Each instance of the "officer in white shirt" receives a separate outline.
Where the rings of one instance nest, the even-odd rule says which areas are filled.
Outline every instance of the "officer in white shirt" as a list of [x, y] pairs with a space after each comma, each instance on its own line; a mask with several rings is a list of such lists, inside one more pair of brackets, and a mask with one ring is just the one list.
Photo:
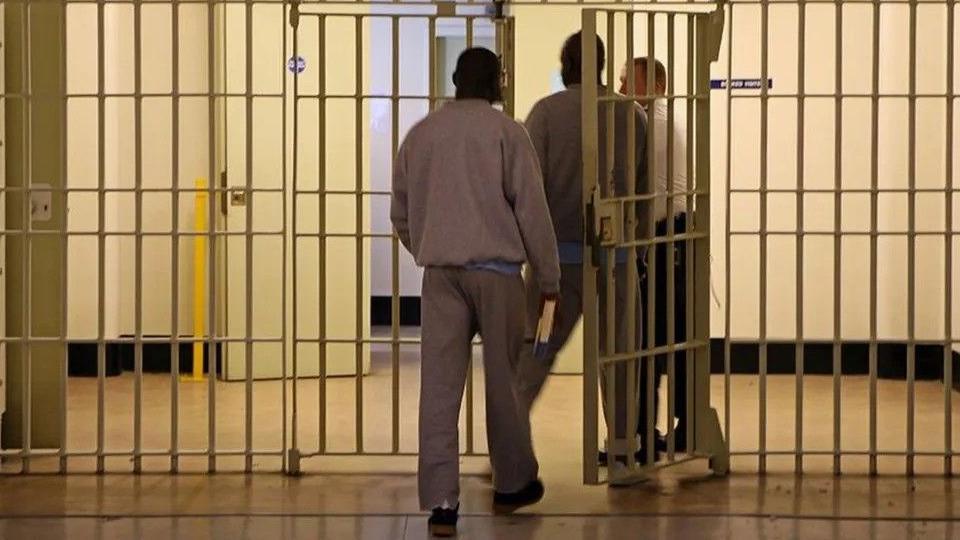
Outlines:
[[[668, 223], [673, 220], [673, 235], [682, 234], [686, 229], [687, 215], [686, 132], [675, 120], [672, 126], [668, 125], [668, 107], [666, 99], [657, 99], [652, 102], [644, 102], [648, 117], [648, 139], [653, 139], [655, 158], [655, 185], [657, 197], [654, 202], [654, 214], [656, 222], [656, 237], [666, 236], [669, 232]], [[646, 313], [648, 287], [647, 282], [651, 272], [655, 272], [655, 342], [649, 343], [649, 335], [645, 333], [645, 347], [667, 345], [667, 244], [661, 243], [656, 246], [655, 268], [648, 268], [642, 261], [640, 270], [644, 312]], [[686, 307], [685, 242], [674, 242], [674, 258], [672, 271], [674, 275], [674, 343], [683, 343], [686, 339]], [[648, 57], [638, 57], [633, 60], [632, 67], [635, 71], [635, 87], [632, 93], [627, 86], [626, 66], [620, 77], [621, 86], [619, 90], [622, 94], [666, 96], [667, 74], [664, 65], [658, 60], [654, 60], [654, 88], [648, 93]], [[676, 451], [686, 452], [686, 363], [684, 354], [675, 354], [674, 412], [678, 421], [675, 433]], [[647, 417], [647, 400], [641, 391], [638, 433], [643, 435]], [[660, 355], [656, 361], [655, 389], [666, 370], [666, 355]], [[658, 429], [655, 446], [659, 454], [667, 449], [664, 435]], [[659, 403], [655, 397], [653, 414], [654, 422], [658, 417]], [[673, 131], [672, 146], [668, 154], [668, 129]], [[641, 371], [641, 388], [646, 388], [646, 370]], [[668, 176], [668, 165], [672, 163]]]

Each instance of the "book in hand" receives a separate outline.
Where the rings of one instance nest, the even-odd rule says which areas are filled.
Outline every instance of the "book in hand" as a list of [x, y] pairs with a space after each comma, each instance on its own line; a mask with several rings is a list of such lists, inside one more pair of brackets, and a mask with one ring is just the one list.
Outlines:
[[536, 335], [534, 343], [534, 355], [541, 358], [545, 355], [551, 336], [554, 327], [557, 303], [557, 299], [546, 299], [543, 303], [540, 316], [537, 327]]

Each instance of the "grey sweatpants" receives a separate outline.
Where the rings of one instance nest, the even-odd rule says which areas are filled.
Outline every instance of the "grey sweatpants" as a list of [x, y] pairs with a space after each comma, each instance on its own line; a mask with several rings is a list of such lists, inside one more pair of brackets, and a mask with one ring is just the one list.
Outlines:
[[[521, 367], [521, 393], [529, 409], [539, 395], [559, 352], [567, 342], [582, 313], [583, 306], [582, 287], [582, 267], [578, 264], [561, 264], [560, 302], [560, 317], [559, 325], [551, 336], [547, 349], [543, 357], [534, 357], [530, 343], [525, 347]], [[635, 428], [627, 429], [627, 369], [625, 363], [619, 363], [614, 367], [615, 403], [613, 436], [607, 435], [611, 441], [610, 449], [619, 454], [624, 453], [626, 437], [634, 433]], [[627, 266], [619, 263], [615, 268], [616, 353], [627, 350], [626, 284]], [[536, 280], [528, 274], [526, 281], [528, 342], [533, 339], [539, 315], [540, 292]], [[606, 293], [602, 288], [598, 291], [599, 307], [600, 353], [606, 355]], [[638, 286], [637, 291], [637, 313], [635, 328], [638, 344], [642, 343], [642, 313]], [[604, 396], [601, 402], [605, 409], [607, 403], [605, 377], [600, 377], [601, 389]], [[638, 381], [640, 369], [637, 369], [638, 376], [628, 382], [634, 386], [634, 396], [639, 389]]]
[[473, 337], [479, 332], [483, 341], [487, 437], [496, 490], [503, 492], [519, 491], [538, 476], [538, 464], [533, 452], [530, 433], [529, 411], [517, 391], [517, 368], [524, 343], [525, 326], [523, 281], [519, 275], [506, 275], [490, 271], [453, 268], [427, 267], [424, 273], [422, 293], [422, 334], [418, 480], [420, 508], [427, 511], [446, 503], [456, 505], [459, 499], [459, 438], [458, 422]]

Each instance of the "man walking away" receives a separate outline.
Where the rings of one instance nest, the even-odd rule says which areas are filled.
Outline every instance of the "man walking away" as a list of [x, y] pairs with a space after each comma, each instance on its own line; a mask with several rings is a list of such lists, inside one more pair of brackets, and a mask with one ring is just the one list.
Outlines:
[[421, 509], [432, 511], [428, 526], [435, 537], [455, 535], [459, 502], [458, 419], [474, 334], [480, 333], [483, 341], [487, 434], [495, 487], [494, 508], [502, 512], [539, 501], [544, 492], [531, 442], [528, 407], [518, 398], [516, 369], [524, 342], [525, 325], [522, 265], [529, 261], [539, 277], [539, 285], [546, 294], [557, 294], [560, 277], [557, 249], [536, 155], [525, 128], [491, 106], [501, 100], [501, 73], [498, 58], [489, 50], [474, 47], [460, 54], [454, 76], [457, 98], [412, 127], [397, 156], [394, 170], [391, 217], [400, 240], [424, 269], [423, 294], [418, 484]]

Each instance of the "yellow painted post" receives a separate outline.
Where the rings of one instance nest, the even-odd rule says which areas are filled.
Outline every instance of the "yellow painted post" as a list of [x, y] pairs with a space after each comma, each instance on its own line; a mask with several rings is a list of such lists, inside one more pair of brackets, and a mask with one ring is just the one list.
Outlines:
[[207, 232], [208, 192], [205, 178], [198, 178], [195, 182], [196, 191], [195, 196], [194, 230], [196, 234], [194, 238], [194, 265], [193, 280], [194, 284], [193, 297], [193, 319], [194, 333], [192, 374], [186, 378], [193, 381], [201, 381], [205, 380], [203, 367], [204, 361], [204, 347], [206, 307], [205, 302], [206, 274], [206, 244], [207, 238], [203, 234]]

